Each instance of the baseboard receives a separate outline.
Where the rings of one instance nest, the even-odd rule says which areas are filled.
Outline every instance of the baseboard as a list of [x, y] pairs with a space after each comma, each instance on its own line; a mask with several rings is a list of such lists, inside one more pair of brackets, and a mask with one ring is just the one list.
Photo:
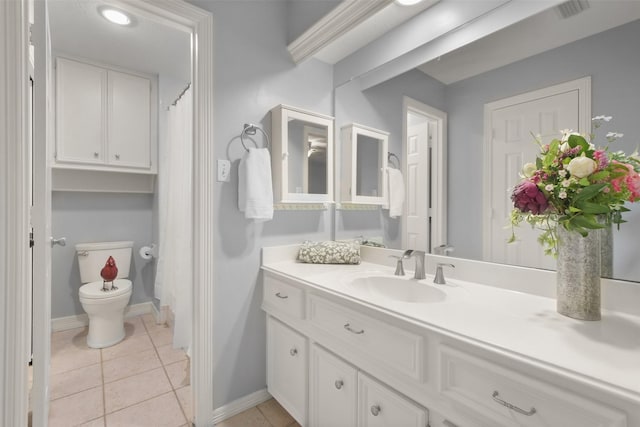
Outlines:
[[[90, 323], [87, 314], [82, 314], [80, 315], [75, 315], [57, 318], [51, 320], [51, 328], [52, 332], [67, 330], [86, 326]], [[125, 308], [125, 318], [129, 318], [138, 316], [149, 313], [153, 314], [158, 320], [157, 310], [152, 302], [145, 302], [142, 303], [130, 305]]]
[[214, 425], [229, 418], [253, 407], [270, 399], [271, 397], [266, 388], [265, 389], [259, 390], [246, 396], [214, 410], [213, 414], [213, 418], [210, 423], [205, 424], [207, 425]]

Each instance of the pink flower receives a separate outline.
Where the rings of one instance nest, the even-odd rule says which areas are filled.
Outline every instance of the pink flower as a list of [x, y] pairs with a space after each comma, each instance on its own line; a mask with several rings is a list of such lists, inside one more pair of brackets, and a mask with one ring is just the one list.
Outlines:
[[511, 198], [514, 204], [514, 206], [522, 212], [530, 212], [537, 215], [545, 212], [549, 206], [548, 201], [543, 193], [539, 189], [534, 182], [528, 180], [524, 180], [514, 188]]
[[601, 170], [605, 169], [608, 165], [609, 164], [609, 160], [607, 154], [604, 150], [596, 150], [594, 153], [594, 159], [597, 163], [597, 170]]
[[630, 198], [629, 196], [629, 201], [634, 202], [640, 198], [640, 175], [628, 164], [629, 172], [625, 180], [627, 187], [631, 193]]

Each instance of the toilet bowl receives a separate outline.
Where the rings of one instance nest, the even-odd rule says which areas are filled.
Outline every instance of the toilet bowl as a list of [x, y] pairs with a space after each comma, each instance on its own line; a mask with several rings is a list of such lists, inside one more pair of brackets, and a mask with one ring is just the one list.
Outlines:
[[[103, 348], [119, 343], [124, 337], [124, 309], [128, 305], [132, 292], [132, 283], [128, 278], [133, 242], [101, 242], [93, 243], [76, 244], [76, 250], [79, 264], [81, 281], [85, 284], [80, 287], [79, 292], [80, 302], [89, 319], [89, 331], [87, 337], [87, 345], [92, 348]], [[103, 281], [100, 275], [100, 271], [110, 256], [114, 258], [118, 269], [118, 273], [111, 289], [105, 291]]]

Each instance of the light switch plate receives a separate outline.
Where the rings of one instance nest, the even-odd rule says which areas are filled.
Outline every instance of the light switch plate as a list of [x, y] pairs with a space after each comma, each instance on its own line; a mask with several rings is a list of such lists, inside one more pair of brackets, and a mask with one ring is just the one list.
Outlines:
[[229, 182], [230, 172], [230, 160], [220, 159], [217, 162], [217, 181], [220, 182]]

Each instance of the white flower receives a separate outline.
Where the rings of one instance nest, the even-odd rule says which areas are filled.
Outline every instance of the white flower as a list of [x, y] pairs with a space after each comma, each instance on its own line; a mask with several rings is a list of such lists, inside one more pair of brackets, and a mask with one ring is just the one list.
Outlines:
[[592, 118], [592, 121], [598, 121], [603, 120], [601, 121], [609, 122], [612, 118], [612, 116], [608, 116], [600, 115]]
[[568, 179], [562, 181], [561, 185], [566, 188], [570, 186], [571, 185], [571, 181]]
[[608, 132], [605, 136], [607, 139], [612, 140], [619, 138], [621, 138], [625, 135], [623, 133], [613, 132]]
[[559, 176], [564, 178], [565, 176], [566, 178], [567, 172], [567, 171], [563, 169], [564, 170], [559, 170], [558, 173]]
[[522, 169], [522, 175], [527, 178], [530, 178], [534, 173], [537, 169], [535, 164], [533, 163], [525, 163]]
[[[565, 129], [560, 131], [562, 135], [561, 140], [561, 142], [566, 143], [571, 135], [576, 135], [580, 136], [580, 133], [573, 131], [575, 130], [569, 129]], [[566, 151], [569, 147], [568, 148], [568, 144], [562, 144], [560, 148], [562, 152]]]
[[597, 164], [592, 158], [584, 157], [577, 157], [572, 159], [566, 167], [566, 168], [571, 174], [573, 176], [577, 178], [582, 178], [590, 175], [597, 169]]
[[566, 199], [567, 197], [567, 192], [565, 191], [561, 191], [558, 195], [559, 198], [562, 199]]
[[545, 186], [545, 190], [549, 192], [553, 191], [554, 187], [554, 185], [552, 184], [548, 184]]

